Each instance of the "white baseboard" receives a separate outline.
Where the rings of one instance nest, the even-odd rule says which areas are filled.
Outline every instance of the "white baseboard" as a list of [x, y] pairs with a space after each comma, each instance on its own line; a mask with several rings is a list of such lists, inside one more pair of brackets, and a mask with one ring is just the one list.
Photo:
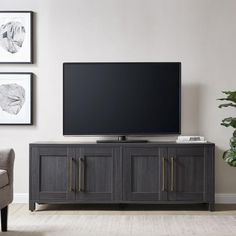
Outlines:
[[[216, 203], [227, 204], [236, 204], [236, 193], [225, 193], [227, 194], [217, 193], [219, 194], [215, 194], [215, 199]], [[28, 193], [14, 193], [14, 203], [28, 203], [29, 200]]]
[[14, 193], [14, 196], [13, 203], [28, 203], [29, 201], [29, 194], [27, 193]]
[[231, 193], [223, 194], [219, 193], [215, 195], [215, 201], [216, 203], [229, 204], [236, 204], [236, 193]]

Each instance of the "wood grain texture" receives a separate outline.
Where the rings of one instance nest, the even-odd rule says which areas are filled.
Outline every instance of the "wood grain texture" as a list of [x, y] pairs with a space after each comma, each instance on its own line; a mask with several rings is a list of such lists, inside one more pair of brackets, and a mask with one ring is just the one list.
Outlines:
[[124, 148], [123, 169], [123, 182], [124, 186], [123, 191], [123, 200], [132, 201], [150, 201], [167, 200], [167, 192], [162, 190], [162, 185], [163, 177], [162, 173], [163, 171], [162, 164], [162, 157], [166, 157], [166, 149], [162, 148], [140, 148]]
[[[76, 195], [76, 202], [91, 202], [95, 201], [108, 202], [112, 202], [119, 198], [119, 194], [117, 193], [121, 192], [120, 186], [115, 184], [120, 181], [121, 177], [119, 174], [121, 167], [121, 163], [120, 152], [119, 148], [114, 148], [112, 147], [108, 148], [100, 146], [92, 146], [94, 147], [76, 148], [77, 162]], [[78, 190], [78, 185], [82, 185], [82, 191]]]
[[205, 158], [208, 158], [204, 154], [204, 148], [200, 147], [190, 148], [186, 147], [182, 148], [168, 148], [169, 168], [169, 179], [171, 183], [169, 187], [168, 195], [168, 199], [178, 201], [191, 200], [202, 201], [204, 200], [205, 186], [205, 176], [206, 172], [205, 167]]
[[73, 183], [71, 184], [74, 185], [74, 177], [72, 172], [71, 178], [73, 179], [69, 179], [70, 175], [68, 166], [73, 157], [73, 153], [69, 153], [66, 147], [60, 147], [54, 147], [50, 148], [46, 147], [40, 147], [38, 148], [34, 147], [30, 148], [30, 197], [30, 210], [34, 210], [35, 199], [45, 202], [52, 200], [56, 202], [67, 201], [71, 201], [75, 199], [75, 192], [68, 190], [69, 180]]
[[90, 144], [86, 143], [82, 144], [55, 144], [30, 144], [30, 195], [29, 204], [30, 210], [35, 210], [35, 203], [84, 203], [127, 203], [166, 204], [209, 203], [209, 210], [214, 210], [214, 144], [210, 143], [202, 144], [177, 144], [173, 142], [151, 142], [149, 143], [134, 143]]

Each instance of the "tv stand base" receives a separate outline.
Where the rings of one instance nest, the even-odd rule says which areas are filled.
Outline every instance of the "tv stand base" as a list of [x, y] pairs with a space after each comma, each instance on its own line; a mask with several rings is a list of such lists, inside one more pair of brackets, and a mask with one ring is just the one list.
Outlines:
[[146, 143], [149, 141], [147, 140], [128, 140], [126, 136], [119, 136], [117, 140], [98, 140], [95, 142], [100, 143]]
[[145, 140], [98, 140], [95, 142], [100, 143], [146, 143], [149, 141]]

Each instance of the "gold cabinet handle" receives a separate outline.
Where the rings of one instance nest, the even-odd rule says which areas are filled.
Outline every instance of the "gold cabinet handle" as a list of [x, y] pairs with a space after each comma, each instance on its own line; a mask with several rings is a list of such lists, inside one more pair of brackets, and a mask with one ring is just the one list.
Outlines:
[[72, 169], [73, 165], [73, 158], [70, 158], [68, 168], [68, 192], [73, 192], [72, 183], [73, 185], [73, 173]]
[[165, 158], [162, 158], [162, 191], [165, 191]]
[[84, 165], [84, 159], [83, 158], [79, 158], [79, 172], [78, 187], [78, 192], [82, 192], [83, 190], [82, 183], [83, 173], [84, 169], [83, 171]]
[[174, 191], [174, 157], [171, 157], [171, 191]]

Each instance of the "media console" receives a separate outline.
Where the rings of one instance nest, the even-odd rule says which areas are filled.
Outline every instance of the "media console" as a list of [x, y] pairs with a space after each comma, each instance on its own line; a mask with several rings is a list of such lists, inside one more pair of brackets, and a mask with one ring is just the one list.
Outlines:
[[30, 184], [29, 207], [31, 211], [35, 210], [35, 203], [44, 204], [68, 204], [77, 203], [81, 204], [96, 203], [130, 204], [134, 203], [147, 204], [185, 204], [204, 203], [208, 204], [210, 211], [214, 210], [214, 143], [194, 144], [177, 144], [174, 142], [149, 142], [147, 143], [79, 143], [36, 143], [30, 144]]

